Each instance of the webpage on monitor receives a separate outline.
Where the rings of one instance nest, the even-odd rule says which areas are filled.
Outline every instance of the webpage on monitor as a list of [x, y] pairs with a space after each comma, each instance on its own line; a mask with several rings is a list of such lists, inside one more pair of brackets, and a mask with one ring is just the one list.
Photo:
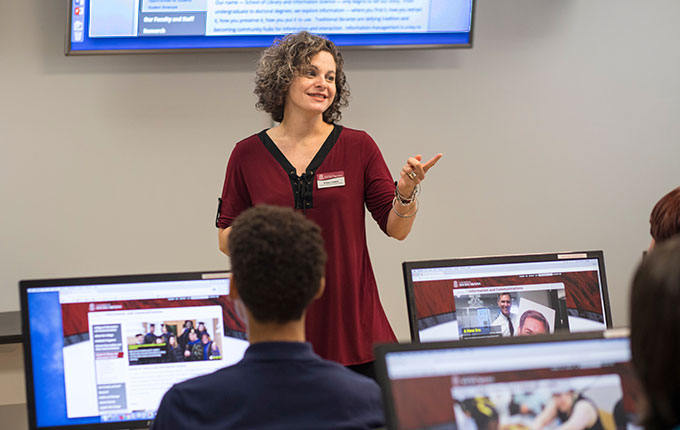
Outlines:
[[[57, 423], [69, 423], [90, 417], [98, 417], [100, 422], [153, 418], [164, 393], [174, 384], [193, 377], [209, 373], [239, 361], [248, 345], [243, 324], [238, 318], [228, 297], [228, 279], [212, 279], [208, 280], [158, 282], [29, 289], [29, 299], [41, 293], [58, 292], [58, 302], [51, 307], [58, 307], [59, 327], [49, 337], [59, 337], [61, 354], [54, 356], [54, 364], [34, 362], [34, 366], [53, 366], [63, 385], [64, 416]], [[40, 315], [31, 315], [32, 348], [39, 354], [42, 348], [50, 348], [41, 344], [45, 337], [40, 336]], [[35, 378], [36, 397], [40, 396], [38, 384], [45, 383]], [[55, 375], [47, 375], [49, 379], [56, 380]]]
[[[549, 414], [558, 402], [565, 409], [572, 409], [577, 402], [585, 401], [582, 408], [595, 410], [601, 419], [611, 423], [616, 419], [633, 429], [635, 402], [640, 392], [631, 366], [628, 339], [609, 339], [532, 344], [387, 353], [386, 359], [395, 413], [401, 429], [429, 428], [442, 425], [448, 428], [484, 428], [492, 422], [502, 428], [535, 428], [541, 415]], [[550, 419], [557, 425], [567, 417]]]
[[[478, 337], [513, 336], [529, 334], [552, 333], [558, 330], [568, 330], [572, 332], [600, 330], [606, 329], [606, 318], [598, 260], [594, 258], [558, 261], [497, 264], [411, 269], [416, 324], [421, 341], [450, 340]], [[501, 309], [501, 295], [505, 295], [509, 308]]]

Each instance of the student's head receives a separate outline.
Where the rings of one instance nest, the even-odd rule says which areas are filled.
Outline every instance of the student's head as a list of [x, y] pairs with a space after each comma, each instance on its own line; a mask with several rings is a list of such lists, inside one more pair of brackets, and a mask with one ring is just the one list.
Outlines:
[[155, 325], [156, 324], [152, 323], [149, 325], [149, 329], [150, 333], [154, 333], [155, 329]]
[[499, 307], [502, 314], [506, 316], [509, 316], [512, 303], [512, 299], [510, 293], [502, 293], [498, 295], [498, 299], [497, 303]]
[[188, 329], [194, 328], [193, 327], [193, 321], [189, 320], [185, 320], [184, 327]]
[[168, 344], [172, 347], [176, 347], [177, 345], [177, 341], [175, 336], [174, 335], [170, 335], [168, 338]]
[[144, 335], [140, 333], [139, 333], [135, 335], [137, 345], [138, 344], [143, 344], [144, 342]]
[[289, 90], [295, 79], [299, 77], [305, 77], [309, 75], [313, 58], [321, 52], [329, 53], [335, 66], [334, 81], [334, 97], [329, 106], [323, 113], [323, 120], [328, 123], [333, 123], [341, 118], [340, 110], [348, 104], [349, 91], [343, 69], [343, 59], [341, 53], [333, 43], [325, 38], [304, 31], [294, 34], [290, 34], [277, 41], [263, 52], [258, 64], [256, 72], [256, 86], [254, 92], [258, 97], [257, 108], [271, 114], [272, 119], [278, 122], [283, 120], [285, 105]]
[[204, 322], [199, 322], [198, 325], [198, 330], [201, 331], [205, 331], [205, 326]]
[[630, 303], [630, 335], [633, 367], [638, 375], [647, 400], [646, 414], [644, 421], [646, 428], [671, 428], [680, 424], [680, 344], [678, 340], [680, 336], [680, 235], [657, 245], [642, 261], [635, 274], [631, 290]]
[[210, 337], [208, 333], [207, 332], [203, 332], [201, 336], [201, 342], [204, 344], [206, 344], [210, 342]]
[[169, 333], [168, 332], [168, 330], [166, 325], [165, 324], [161, 324], [161, 330], [163, 334]]
[[233, 223], [228, 239], [228, 247], [231, 253], [232, 284], [238, 295], [255, 320], [264, 323], [284, 323], [301, 319], [306, 308], [312, 300], [321, 294], [326, 257], [320, 227], [292, 209], [269, 206], [258, 206], [242, 212]]
[[519, 323], [519, 335], [531, 335], [549, 333], [549, 323], [543, 314], [534, 310], [527, 310], [521, 315]]
[[189, 333], [188, 337], [191, 342], [194, 342], [198, 340], [198, 336], [196, 331], [193, 328]]
[[660, 243], [680, 233], [680, 187], [677, 187], [664, 196], [657, 202], [652, 211], [650, 217], [650, 233], [652, 237], [652, 241], [650, 249], [656, 244]]

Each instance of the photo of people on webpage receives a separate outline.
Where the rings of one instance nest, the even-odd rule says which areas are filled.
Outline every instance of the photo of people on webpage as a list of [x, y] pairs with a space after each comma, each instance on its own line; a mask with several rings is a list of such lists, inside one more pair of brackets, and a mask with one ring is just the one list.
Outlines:
[[[514, 336], [567, 330], [571, 332], [604, 330], [606, 326], [602, 294], [601, 296], [598, 271], [580, 271], [576, 272], [492, 276], [485, 277], [413, 281], [413, 299], [415, 323], [420, 341], [455, 340], [472, 337]], [[505, 295], [501, 298], [500, 293], [510, 293]], [[534, 311], [524, 315], [529, 310]]]
[[61, 304], [63, 327], [63, 372], [67, 418], [100, 416], [104, 419], [114, 419], [122, 414], [155, 411], [164, 393], [174, 384], [193, 377], [209, 373], [240, 360], [249, 344], [245, 337], [245, 325], [237, 318], [232, 304], [225, 294], [212, 297], [135, 299], [104, 302], [77, 302]]
[[454, 412], [458, 429], [481, 430], [510, 429], [542, 429], [565, 428], [577, 430], [595, 429], [602, 430], [613, 430], [617, 428], [615, 416], [623, 406], [623, 394], [620, 377], [616, 374], [605, 374], [555, 379], [531, 380], [497, 383], [465, 385], [455, 385], [460, 380], [454, 380], [451, 392], [454, 400]]
[[157, 322], [143, 322], [137, 326], [133, 325], [127, 327], [128, 331], [127, 341], [129, 365], [168, 363], [211, 360], [221, 360], [222, 340], [219, 318], [211, 318], [207, 323], [198, 319], [176, 320]]
[[621, 428], [638, 429], [634, 424], [637, 420], [635, 405], [640, 396], [639, 386], [629, 363], [617, 362], [613, 363], [602, 363], [601, 367], [567, 368], [562, 369], [546, 368], [483, 373], [474, 372], [469, 374], [422, 376], [391, 380], [392, 389], [399, 428], [412, 430], [421, 429], [479, 430], [495, 429], [510, 430], [545, 429], [585, 429], [612, 430]]
[[564, 285], [560, 283], [554, 284], [538, 284], [509, 287], [475, 288], [453, 289], [459, 338], [466, 339], [476, 337], [508, 337], [552, 333], [557, 329], [569, 329], [566, 310]]

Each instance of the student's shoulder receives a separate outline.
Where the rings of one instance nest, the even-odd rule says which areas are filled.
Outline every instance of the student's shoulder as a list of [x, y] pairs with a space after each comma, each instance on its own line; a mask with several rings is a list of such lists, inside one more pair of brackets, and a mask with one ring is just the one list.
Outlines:
[[322, 359], [321, 363], [328, 375], [327, 383], [331, 386], [335, 386], [339, 389], [347, 389], [352, 392], [370, 395], [375, 394], [380, 392], [380, 388], [374, 380], [346, 368], [346, 367], [334, 362]]
[[213, 394], [225, 395], [225, 387], [233, 386], [229, 383], [238, 379], [237, 365], [234, 365], [223, 368], [211, 373], [192, 378], [174, 385], [167, 394], [175, 398], [197, 398], [194, 396], [199, 396], [199, 398], [205, 398], [206, 395]]
[[380, 427], [384, 425], [384, 420], [381, 390], [377, 383], [373, 380], [348, 369], [336, 363], [326, 362], [326, 369], [328, 373], [323, 379], [322, 385], [314, 388], [323, 394], [323, 398], [335, 405], [338, 410], [351, 410], [353, 418], [357, 423], [362, 422], [364, 427]]

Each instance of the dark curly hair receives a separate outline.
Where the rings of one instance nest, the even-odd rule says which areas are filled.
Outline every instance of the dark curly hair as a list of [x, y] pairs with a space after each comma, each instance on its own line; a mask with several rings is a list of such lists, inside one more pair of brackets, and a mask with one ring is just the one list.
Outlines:
[[304, 311], [319, 290], [324, 273], [326, 258], [320, 227], [292, 209], [262, 205], [246, 210], [235, 219], [228, 237], [228, 246], [231, 253], [231, 268], [235, 286], [244, 304], [257, 321], [283, 323], [300, 319]]
[[680, 334], [680, 236], [667, 240], [653, 248], [643, 260], [638, 268], [633, 281], [630, 298], [630, 335], [632, 363], [641, 383], [647, 401], [642, 422], [646, 429], [669, 429], [680, 425], [680, 344], [677, 339]]
[[673, 236], [680, 233], [680, 186], [665, 195], [657, 202], [650, 215], [650, 233], [655, 242], [658, 243], [668, 239]]
[[273, 120], [279, 122], [283, 120], [285, 100], [292, 81], [296, 76], [302, 73], [310, 63], [313, 56], [322, 51], [328, 52], [333, 56], [336, 66], [336, 74], [335, 78], [336, 94], [332, 103], [323, 114], [323, 120], [328, 123], [333, 123], [341, 119], [341, 109], [348, 105], [349, 89], [343, 69], [343, 58], [336, 46], [328, 39], [303, 31], [298, 33], [287, 35], [281, 39], [275, 41], [273, 45], [265, 50], [260, 59], [256, 70], [255, 87], [254, 93], [259, 97], [255, 107], [261, 110], [270, 113]]

